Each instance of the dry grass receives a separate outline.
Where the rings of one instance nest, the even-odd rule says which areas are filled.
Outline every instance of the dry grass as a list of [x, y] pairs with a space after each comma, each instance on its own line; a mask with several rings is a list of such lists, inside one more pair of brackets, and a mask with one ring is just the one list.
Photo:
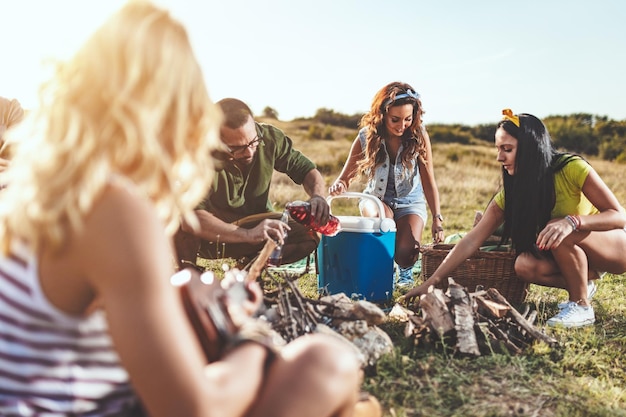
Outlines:
[[[476, 210], [483, 210], [498, 188], [500, 179], [500, 167], [495, 158], [495, 149], [491, 144], [477, 145], [446, 144], [433, 143], [433, 154], [436, 178], [440, 195], [442, 213], [446, 219], [445, 225], [448, 234], [466, 231], [472, 224]], [[320, 168], [329, 186], [339, 173], [348, 154], [352, 141], [356, 136], [357, 129], [333, 128], [334, 140], [308, 140], [307, 134], [311, 121], [285, 122], [267, 120], [271, 123], [284, 130], [293, 141], [296, 148], [312, 159]], [[284, 174], [276, 173], [270, 197], [276, 208], [281, 209], [288, 201], [308, 199], [301, 187], [296, 185]], [[619, 166], [610, 162], [590, 158], [589, 160], [621, 202], [626, 203], [626, 184]], [[332, 207], [335, 214], [344, 214], [344, 211], [353, 209], [352, 205], [339, 202]], [[362, 184], [352, 184], [351, 191], [359, 191], [363, 189]]]
[[[602, 280], [594, 302], [597, 320], [594, 326], [568, 331], [549, 331], [560, 341], [557, 349], [539, 345], [518, 356], [498, 355], [476, 358], [458, 357], [452, 353], [413, 347], [403, 335], [401, 326], [391, 323], [384, 326], [396, 345], [395, 354], [385, 357], [367, 374], [363, 387], [380, 399], [385, 417], [424, 416], [544, 416], [553, 417], [626, 416], [626, 299], [626, 276], [609, 275]], [[475, 210], [483, 210], [498, 187], [500, 172], [491, 144], [479, 145], [441, 144], [433, 143], [435, 169], [447, 234], [465, 231], [472, 225]], [[328, 185], [336, 177], [346, 157], [357, 129], [338, 131], [334, 140], [307, 140], [307, 121], [298, 126], [285, 123], [276, 123], [292, 137], [296, 146], [321, 166]], [[533, 286], [527, 300], [528, 306], [538, 311], [542, 323], [556, 312], [556, 304], [564, 298], [563, 290]], [[590, 158], [592, 164], [622, 203], [626, 203], [626, 187], [620, 165]], [[307, 198], [301, 189], [278, 175], [271, 196], [278, 210], [288, 201]], [[316, 291], [316, 274], [301, 277], [299, 284], [304, 293], [312, 297]], [[333, 213], [340, 214], [352, 208], [333, 204]]]

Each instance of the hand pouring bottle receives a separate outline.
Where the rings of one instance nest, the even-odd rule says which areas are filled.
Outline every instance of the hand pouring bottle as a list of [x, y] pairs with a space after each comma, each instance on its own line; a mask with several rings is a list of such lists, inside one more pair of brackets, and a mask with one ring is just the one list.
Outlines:
[[320, 225], [311, 214], [311, 207], [310, 202], [300, 201], [294, 201], [287, 204], [285, 208], [293, 219], [299, 223], [326, 236], [335, 236], [341, 229], [340, 221], [337, 217], [331, 214], [328, 221], [325, 225]]

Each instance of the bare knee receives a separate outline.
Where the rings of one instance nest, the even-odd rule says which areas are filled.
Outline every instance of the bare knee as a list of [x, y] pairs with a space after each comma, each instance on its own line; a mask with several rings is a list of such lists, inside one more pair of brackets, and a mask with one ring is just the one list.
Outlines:
[[178, 265], [181, 269], [185, 267], [185, 262], [195, 264], [197, 259], [197, 255], [201, 240], [193, 234], [186, 231], [181, 227], [176, 233], [173, 238], [176, 255], [176, 260]]
[[366, 217], [379, 217], [380, 213], [377, 204], [370, 200], [364, 200], [360, 202], [359, 207], [361, 215], [361, 216]]
[[515, 274], [521, 279], [528, 282], [532, 282], [537, 273], [534, 263], [529, 260], [527, 256], [520, 255], [516, 258], [514, 266]]
[[303, 416], [346, 416], [351, 415], [357, 396], [361, 379], [359, 352], [354, 345], [338, 335], [316, 333], [297, 338], [283, 347], [270, 369], [263, 391], [250, 415], [255, 417], [271, 415], [278, 417], [298, 415]]
[[402, 267], [412, 266], [417, 261], [419, 254], [419, 243], [411, 238], [409, 242], [402, 242], [400, 241], [396, 243], [395, 257], [396, 263]]
[[315, 234], [306, 233], [302, 236], [298, 236], [296, 241], [287, 239], [283, 249], [283, 263], [292, 263], [300, 260], [308, 256], [315, 251], [319, 243], [319, 237]]
[[359, 382], [360, 369], [359, 352], [357, 348], [349, 342], [334, 336], [317, 334], [299, 338], [290, 343], [293, 352], [286, 352], [286, 359], [290, 360], [301, 376], [311, 383], [319, 390], [326, 390], [328, 395], [335, 396], [341, 392], [350, 393], [357, 389]]

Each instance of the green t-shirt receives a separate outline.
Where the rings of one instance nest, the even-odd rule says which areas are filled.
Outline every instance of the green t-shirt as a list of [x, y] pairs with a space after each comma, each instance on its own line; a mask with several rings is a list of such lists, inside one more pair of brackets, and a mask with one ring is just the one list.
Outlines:
[[[576, 158], [566, 164], [562, 169], [555, 173], [554, 180], [556, 199], [555, 205], [551, 212], [551, 218], [558, 218], [576, 214], [585, 215], [598, 213], [598, 211], [585, 196], [582, 192], [583, 185], [588, 175], [592, 168], [584, 159]], [[498, 207], [504, 210], [504, 188], [495, 195], [494, 200]], [[565, 154], [561, 159], [567, 157]]]
[[259, 145], [253, 161], [247, 170], [241, 170], [234, 162], [228, 161], [217, 169], [209, 195], [199, 204], [198, 208], [209, 211], [224, 221], [230, 222], [249, 215], [272, 211], [273, 207], [269, 199], [269, 194], [272, 176], [275, 170], [286, 174], [297, 184], [302, 184], [307, 173], [316, 167], [314, 163], [300, 152], [294, 149], [292, 140], [279, 129], [273, 126], [257, 122], [257, 128], [261, 133], [263, 140]]

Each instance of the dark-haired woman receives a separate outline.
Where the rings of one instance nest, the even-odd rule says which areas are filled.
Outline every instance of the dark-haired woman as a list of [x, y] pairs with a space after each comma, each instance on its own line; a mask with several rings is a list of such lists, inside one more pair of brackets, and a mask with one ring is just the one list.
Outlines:
[[595, 323], [595, 314], [590, 301], [597, 288], [593, 282], [605, 272], [620, 274], [626, 272], [626, 213], [613, 193], [587, 161], [580, 156], [557, 152], [553, 147], [550, 135], [541, 120], [529, 114], [514, 115], [510, 109], [504, 109], [504, 119], [499, 122], [495, 135], [498, 161], [502, 164], [503, 188], [489, 205], [482, 219], [451, 251], [431, 277], [402, 298], [410, 300], [427, 292], [429, 287], [439, 282], [481, 245], [484, 240], [503, 223], [503, 240], [510, 238], [517, 254], [515, 269], [517, 275], [528, 282], [545, 286], [562, 288], [568, 291], [569, 299], [560, 305], [560, 312], [545, 323], [550, 326], [579, 327]]

